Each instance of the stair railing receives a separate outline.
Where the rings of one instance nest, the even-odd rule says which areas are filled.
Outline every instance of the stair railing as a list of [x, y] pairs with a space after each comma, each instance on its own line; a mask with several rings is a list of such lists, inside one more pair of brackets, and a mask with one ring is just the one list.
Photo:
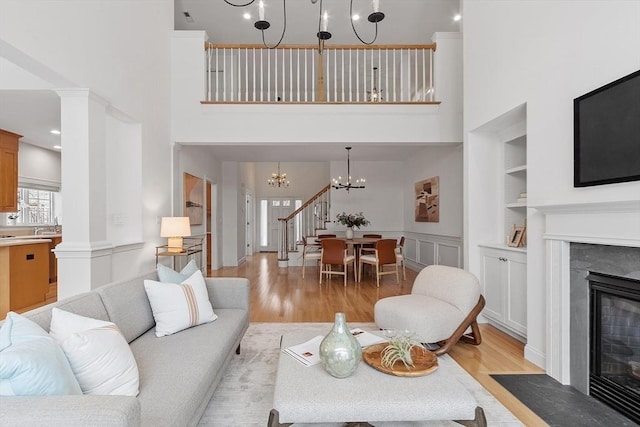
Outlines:
[[315, 236], [318, 230], [326, 229], [326, 223], [330, 221], [328, 218], [330, 205], [329, 198], [331, 185], [329, 184], [322, 189], [285, 218], [278, 218], [279, 224], [278, 261], [289, 261], [289, 251], [295, 250], [298, 243], [302, 236], [297, 234], [303, 234], [307, 236]]

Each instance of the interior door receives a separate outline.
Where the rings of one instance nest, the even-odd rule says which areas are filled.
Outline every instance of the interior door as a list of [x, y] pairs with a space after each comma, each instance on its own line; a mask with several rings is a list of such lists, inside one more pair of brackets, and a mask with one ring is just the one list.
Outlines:
[[259, 250], [265, 252], [275, 252], [278, 250], [279, 226], [278, 218], [283, 218], [289, 215], [294, 209], [294, 198], [269, 198], [260, 200], [260, 241]]

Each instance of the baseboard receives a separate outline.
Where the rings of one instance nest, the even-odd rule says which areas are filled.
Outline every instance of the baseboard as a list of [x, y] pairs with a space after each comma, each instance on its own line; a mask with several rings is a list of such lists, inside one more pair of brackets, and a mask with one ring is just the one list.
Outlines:
[[524, 357], [528, 360], [546, 371], [546, 355], [542, 352], [528, 344], [526, 344], [524, 350]]

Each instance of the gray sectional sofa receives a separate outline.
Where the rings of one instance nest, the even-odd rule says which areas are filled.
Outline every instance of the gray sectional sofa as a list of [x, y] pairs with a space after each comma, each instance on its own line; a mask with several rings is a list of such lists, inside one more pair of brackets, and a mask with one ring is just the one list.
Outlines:
[[185, 330], [169, 336], [157, 338], [154, 332], [155, 321], [144, 288], [144, 279], [158, 280], [155, 273], [108, 285], [23, 314], [48, 331], [51, 319], [51, 308], [55, 307], [84, 316], [115, 322], [129, 343], [137, 363], [140, 377], [140, 392], [137, 397], [84, 395], [72, 396], [0, 397], [0, 426], [189, 426], [197, 424], [225, 371], [226, 366], [235, 353], [240, 351], [240, 342], [249, 324], [249, 284], [246, 278], [206, 278], [207, 289], [217, 320]]

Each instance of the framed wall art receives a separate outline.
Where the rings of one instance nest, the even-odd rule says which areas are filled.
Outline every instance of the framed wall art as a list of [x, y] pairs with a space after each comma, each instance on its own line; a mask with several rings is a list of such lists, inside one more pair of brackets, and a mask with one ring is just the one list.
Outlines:
[[439, 177], [435, 176], [415, 183], [415, 222], [439, 222]]
[[203, 223], [203, 201], [204, 187], [203, 180], [200, 178], [192, 175], [188, 173], [184, 173], [184, 216], [189, 217], [190, 223], [192, 225], [199, 225]]

